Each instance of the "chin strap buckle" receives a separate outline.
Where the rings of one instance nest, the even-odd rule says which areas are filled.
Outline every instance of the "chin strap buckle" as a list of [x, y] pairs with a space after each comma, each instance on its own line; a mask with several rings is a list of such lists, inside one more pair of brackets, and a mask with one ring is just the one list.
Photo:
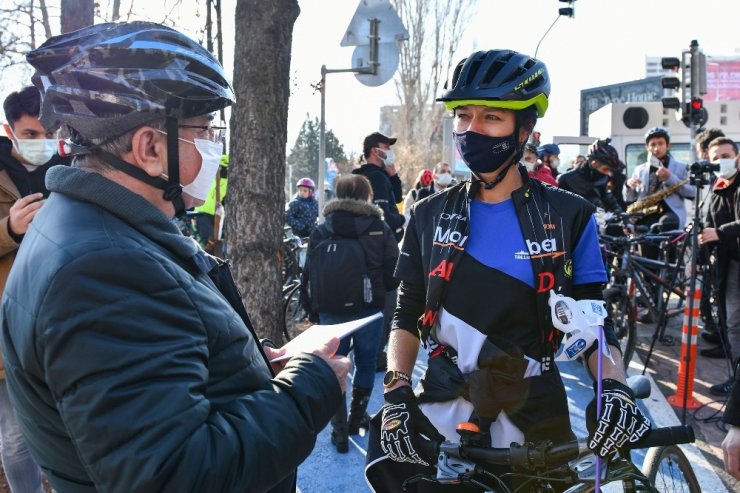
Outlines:
[[171, 185], [166, 188], [163, 195], [163, 198], [168, 201], [172, 201], [177, 198], [181, 196], [182, 192], [182, 187], [178, 185]]

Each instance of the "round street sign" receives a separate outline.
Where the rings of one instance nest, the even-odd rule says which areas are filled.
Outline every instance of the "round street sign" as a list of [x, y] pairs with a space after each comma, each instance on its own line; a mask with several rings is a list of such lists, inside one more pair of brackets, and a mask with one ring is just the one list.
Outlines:
[[[378, 64], [376, 74], [360, 73], [354, 73], [357, 80], [364, 85], [372, 87], [377, 87], [389, 81], [393, 76], [398, 68], [399, 60], [399, 48], [395, 42], [378, 44]], [[370, 52], [370, 45], [356, 46], [352, 58], [352, 69], [365, 68], [369, 68]]]

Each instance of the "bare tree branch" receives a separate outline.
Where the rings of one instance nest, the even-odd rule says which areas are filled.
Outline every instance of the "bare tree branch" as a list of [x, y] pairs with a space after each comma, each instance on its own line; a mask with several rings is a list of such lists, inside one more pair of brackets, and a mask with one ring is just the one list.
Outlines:
[[404, 163], [401, 173], [406, 184], [411, 183], [421, 168], [428, 167], [442, 158], [439, 134], [444, 107], [434, 101], [453, 64], [452, 57], [463, 35], [463, 20], [468, 18], [478, 0], [391, 0], [409, 34], [409, 39], [399, 45], [399, 68], [395, 79], [396, 91], [400, 104], [391, 114], [390, 121], [394, 135], [400, 137], [396, 147], [399, 161]]
[[52, 36], [52, 32], [49, 20], [49, 16], [48, 11], [46, 4], [46, 0], [39, 0], [39, 8], [41, 12], [42, 24], [43, 24], [45, 37], [47, 39]]
[[[120, 17], [120, 0], [113, 0], [112, 10], [111, 15], [111, 21], [113, 22], [117, 22]], [[131, 1], [132, 5], [133, 5], [133, 0]]]

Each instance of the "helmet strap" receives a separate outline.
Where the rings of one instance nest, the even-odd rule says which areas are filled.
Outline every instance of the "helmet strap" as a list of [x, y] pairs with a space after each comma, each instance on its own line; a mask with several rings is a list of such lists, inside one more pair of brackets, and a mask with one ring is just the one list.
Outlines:
[[179, 160], [178, 135], [178, 120], [173, 117], [168, 117], [166, 122], [168, 159], [168, 179], [150, 176], [142, 169], [126, 161], [115, 155], [104, 150], [98, 145], [73, 144], [70, 148], [74, 155], [90, 154], [94, 155], [114, 168], [138, 180], [163, 191], [164, 199], [172, 202], [175, 208], [175, 215], [179, 217], [185, 214], [185, 206], [182, 196], [182, 188], [179, 182]]
[[164, 191], [163, 198], [173, 203], [176, 217], [182, 217], [185, 213], [185, 205], [182, 196], [182, 186], [180, 185], [179, 158], [179, 146], [178, 137], [179, 131], [177, 118], [169, 116], [166, 119], [165, 127], [167, 135], [168, 173], [168, 179]]

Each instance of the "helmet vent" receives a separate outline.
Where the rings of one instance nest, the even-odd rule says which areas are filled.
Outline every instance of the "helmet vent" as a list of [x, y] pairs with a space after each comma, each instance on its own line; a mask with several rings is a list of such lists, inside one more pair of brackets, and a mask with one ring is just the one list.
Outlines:
[[476, 60], [471, 63], [471, 67], [467, 72], [467, 77], [465, 81], [466, 86], [471, 84], [476, 78], [476, 76], [481, 65], [481, 62]]

